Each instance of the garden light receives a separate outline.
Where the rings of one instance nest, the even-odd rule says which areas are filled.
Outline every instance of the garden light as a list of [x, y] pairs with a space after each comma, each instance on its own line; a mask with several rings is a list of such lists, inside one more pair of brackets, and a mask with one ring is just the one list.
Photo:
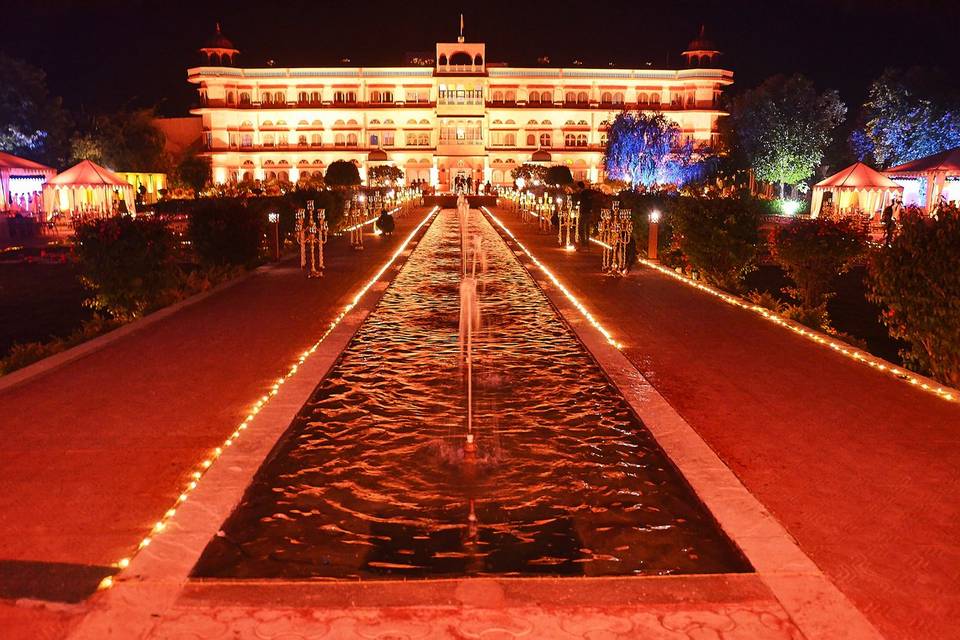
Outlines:
[[658, 210], [654, 210], [649, 213], [649, 222], [652, 224], [658, 224], [661, 218], [661, 214]]

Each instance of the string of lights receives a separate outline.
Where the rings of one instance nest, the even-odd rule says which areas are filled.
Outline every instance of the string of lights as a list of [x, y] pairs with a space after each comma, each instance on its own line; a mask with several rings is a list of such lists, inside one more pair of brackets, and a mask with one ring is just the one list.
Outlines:
[[585, 319], [601, 333], [609, 343], [621, 351], [624, 346], [615, 339], [612, 335], [566, 287], [553, 273], [548, 267], [539, 261], [499, 219], [486, 207], [480, 208], [512, 239], [537, 267], [541, 270], [577, 309]]
[[[658, 263], [638, 257], [638, 262], [671, 277], [680, 282], [716, 297], [733, 306], [751, 311], [771, 322], [789, 330], [813, 342], [880, 372], [888, 374], [905, 383], [949, 402], [960, 402], [960, 391], [941, 385], [930, 379], [911, 372], [873, 355], [832, 339], [821, 333], [789, 320], [770, 310], [687, 277]], [[500, 221], [487, 211], [490, 216], [506, 231], [538, 266], [543, 269], [568, 297], [578, 305], [579, 303], [530, 253]], [[609, 250], [609, 245], [591, 236], [590, 241]], [[604, 330], [609, 341], [620, 349], [622, 345], [612, 340]], [[591, 316], [587, 318], [599, 329], [599, 324]]]
[[[257, 399], [245, 417], [220, 447], [215, 447], [190, 475], [190, 480], [182, 490], [175, 502], [152, 527], [145, 537], [141, 540], [132, 554], [117, 561], [114, 566], [121, 570], [127, 569], [134, 556], [152, 543], [154, 538], [164, 531], [170, 521], [176, 514], [178, 509], [198, 486], [203, 477], [227, 448], [232, 446], [264, 407], [279, 391], [282, 385], [296, 374], [302, 364], [310, 357], [371, 288], [392, 265], [422, 228], [438, 211], [440, 207], [434, 207], [424, 217], [372, 278], [367, 281], [331, 322], [325, 331], [316, 342], [302, 353], [285, 374], [279, 377], [264, 395]], [[114, 585], [116, 576], [107, 576], [99, 583], [99, 589], [108, 589]]]

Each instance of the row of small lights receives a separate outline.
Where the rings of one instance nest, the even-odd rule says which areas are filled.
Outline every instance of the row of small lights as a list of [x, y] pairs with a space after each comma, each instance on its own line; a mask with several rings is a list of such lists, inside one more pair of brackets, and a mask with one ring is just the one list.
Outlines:
[[960, 398], [956, 391], [937, 385], [930, 384], [924, 379], [887, 362], [841, 343], [827, 338], [818, 332], [788, 321], [777, 313], [758, 305], [747, 302], [742, 299], [696, 281], [660, 264], [638, 257], [640, 263], [667, 275], [689, 286], [710, 294], [733, 306], [752, 311], [760, 316], [813, 342], [825, 346], [838, 353], [878, 371], [888, 373], [900, 380], [947, 401], [957, 402]]
[[538, 260], [519, 240], [508, 227], [506, 227], [487, 207], [481, 207], [486, 214], [509, 236], [541, 271], [551, 280], [577, 309], [585, 319], [601, 333], [609, 343], [621, 351], [624, 345], [614, 339], [612, 335], [590, 312], [560, 281], [551, 270]]
[[[894, 377], [944, 400], [954, 402], [960, 401], [960, 393], [941, 386], [929, 384], [926, 380], [896, 366], [835, 341], [826, 338], [820, 333], [790, 322], [774, 312], [761, 306], [753, 304], [687, 277], [658, 263], [638, 257], [641, 264], [665, 274], [687, 285], [710, 294], [734, 306], [751, 311], [770, 321], [818, 344], [825, 346], [838, 353], [878, 371], [888, 373]], [[535, 258], [517, 240], [517, 243], [553, 280], [575, 304], [579, 304]], [[591, 236], [589, 241], [608, 249], [613, 247]], [[650, 213], [650, 222], [658, 223], [661, 216], [659, 212], [655, 211]], [[498, 224], [516, 241], [512, 233], [497, 220]], [[619, 343], [615, 343], [607, 336], [608, 341], [620, 348]], [[590, 321], [599, 327], [598, 323], [588, 316]], [[537, 217], [541, 217], [534, 212], [530, 212]]]
[[[331, 322], [329, 326], [319, 339], [308, 349], [304, 351], [286, 373], [276, 380], [266, 393], [256, 401], [246, 416], [222, 445], [213, 449], [210, 453], [191, 474], [191, 479], [178, 497], [174, 505], [154, 525], [150, 532], [140, 541], [134, 554], [118, 561], [114, 566], [122, 570], [127, 568], [135, 555], [151, 544], [152, 540], [166, 528], [168, 522], [176, 513], [179, 506], [188, 499], [189, 494], [194, 491], [205, 474], [222, 454], [226, 448], [232, 446], [272, 397], [276, 395], [284, 383], [296, 374], [300, 366], [310, 357], [346, 316], [403, 252], [422, 227], [426, 224], [440, 208], [435, 206], [412, 231], [384, 265], [380, 269], [355, 295], [352, 299]], [[107, 589], [113, 586], [115, 581], [113, 576], [107, 576], [99, 583], [99, 589]]]

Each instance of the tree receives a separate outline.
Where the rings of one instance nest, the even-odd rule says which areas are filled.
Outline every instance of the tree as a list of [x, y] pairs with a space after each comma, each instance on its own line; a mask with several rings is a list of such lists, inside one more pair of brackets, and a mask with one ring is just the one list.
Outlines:
[[617, 115], [608, 130], [608, 139], [604, 154], [605, 169], [608, 177], [614, 180], [622, 180], [632, 184], [651, 185], [658, 182], [663, 182], [663, 171], [674, 148], [680, 147], [680, 130], [678, 125], [660, 113], [652, 114], [623, 111]]
[[868, 299], [883, 307], [882, 319], [892, 337], [906, 340], [910, 345], [909, 352], [900, 353], [910, 366], [930, 373], [939, 380], [953, 386], [960, 386], [960, 272], [957, 268], [957, 249], [960, 245], [960, 209], [952, 206], [941, 206], [936, 218], [925, 215], [915, 208], [908, 209], [901, 217], [901, 229], [890, 246], [874, 250], [868, 265]]
[[832, 132], [845, 119], [846, 107], [833, 89], [819, 94], [811, 81], [799, 74], [787, 77], [778, 75], [767, 79], [760, 86], [745, 93], [733, 101], [732, 116], [738, 142], [757, 178], [770, 182], [793, 185], [810, 178], [821, 161], [832, 139]]
[[326, 171], [325, 178], [326, 184], [336, 187], [352, 187], [360, 184], [361, 180], [356, 165], [349, 161], [343, 160], [336, 160], [330, 164]]
[[846, 271], [852, 261], [863, 254], [867, 247], [865, 234], [846, 219], [836, 221], [824, 218], [804, 219], [797, 218], [782, 226], [776, 227], [772, 235], [771, 249], [774, 258], [784, 269], [796, 285], [795, 293], [802, 305], [810, 309], [818, 307], [826, 302], [830, 294], [830, 285], [836, 276]]
[[212, 178], [210, 161], [205, 157], [192, 153], [184, 156], [176, 168], [176, 176], [179, 182], [192, 188], [198, 197]]
[[133, 319], [150, 309], [170, 287], [174, 286], [177, 273], [174, 238], [163, 221], [151, 218], [123, 216], [116, 216], [86, 222], [76, 229], [75, 251], [82, 281], [95, 295], [87, 304], [96, 309], [105, 311], [115, 318], [121, 320]]
[[188, 234], [194, 248], [204, 265], [236, 265], [251, 266], [258, 260], [266, 228], [266, 216], [255, 206], [247, 206], [236, 199], [217, 198], [199, 200], [190, 215]]
[[544, 183], [546, 178], [546, 168], [541, 165], [530, 163], [524, 163], [510, 171], [514, 181], [521, 179], [525, 181], [526, 185], [530, 186], [537, 182]]
[[888, 69], [870, 87], [868, 97], [863, 106], [864, 127], [852, 133], [851, 140], [860, 152], [869, 150], [878, 163], [887, 166], [898, 164], [960, 146], [960, 92], [952, 76], [942, 71], [913, 68], [908, 70]]
[[46, 76], [43, 71], [20, 60], [0, 54], [0, 136], [0, 150], [56, 166], [63, 166], [68, 159], [69, 151], [68, 131], [72, 122], [59, 97], [50, 96], [46, 84]]
[[564, 186], [573, 184], [573, 179], [571, 171], [567, 166], [561, 165], [554, 165], [547, 168], [544, 174], [544, 182], [549, 185], [554, 186]]
[[670, 218], [682, 252], [691, 265], [702, 273], [708, 281], [722, 288], [735, 291], [739, 289], [743, 276], [753, 268], [756, 255], [761, 245], [759, 229], [761, 216], [763, 212], [762, 204], [750, 198], [727, 198], [683, 197], [675, 199]]
[[368, 183], [380, 186], [386, 186], [394, 184], [403, 179], [404, 175], [403, 171], [398, 167], [390, 165], [379, 165], [371, 168], [368, 172]]

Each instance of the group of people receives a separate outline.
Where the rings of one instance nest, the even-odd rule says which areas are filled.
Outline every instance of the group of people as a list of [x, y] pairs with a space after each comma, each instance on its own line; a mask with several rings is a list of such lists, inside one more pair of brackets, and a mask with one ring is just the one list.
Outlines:
[[493, 191], [493, 187], [489, 181], [484, 184], [479, 180], [473, 180], [472, 176], [457, 175], [454, 177], [453, 192], [458, 193], [479, 195], [482, 189], [484, 194], [491, 194]]

